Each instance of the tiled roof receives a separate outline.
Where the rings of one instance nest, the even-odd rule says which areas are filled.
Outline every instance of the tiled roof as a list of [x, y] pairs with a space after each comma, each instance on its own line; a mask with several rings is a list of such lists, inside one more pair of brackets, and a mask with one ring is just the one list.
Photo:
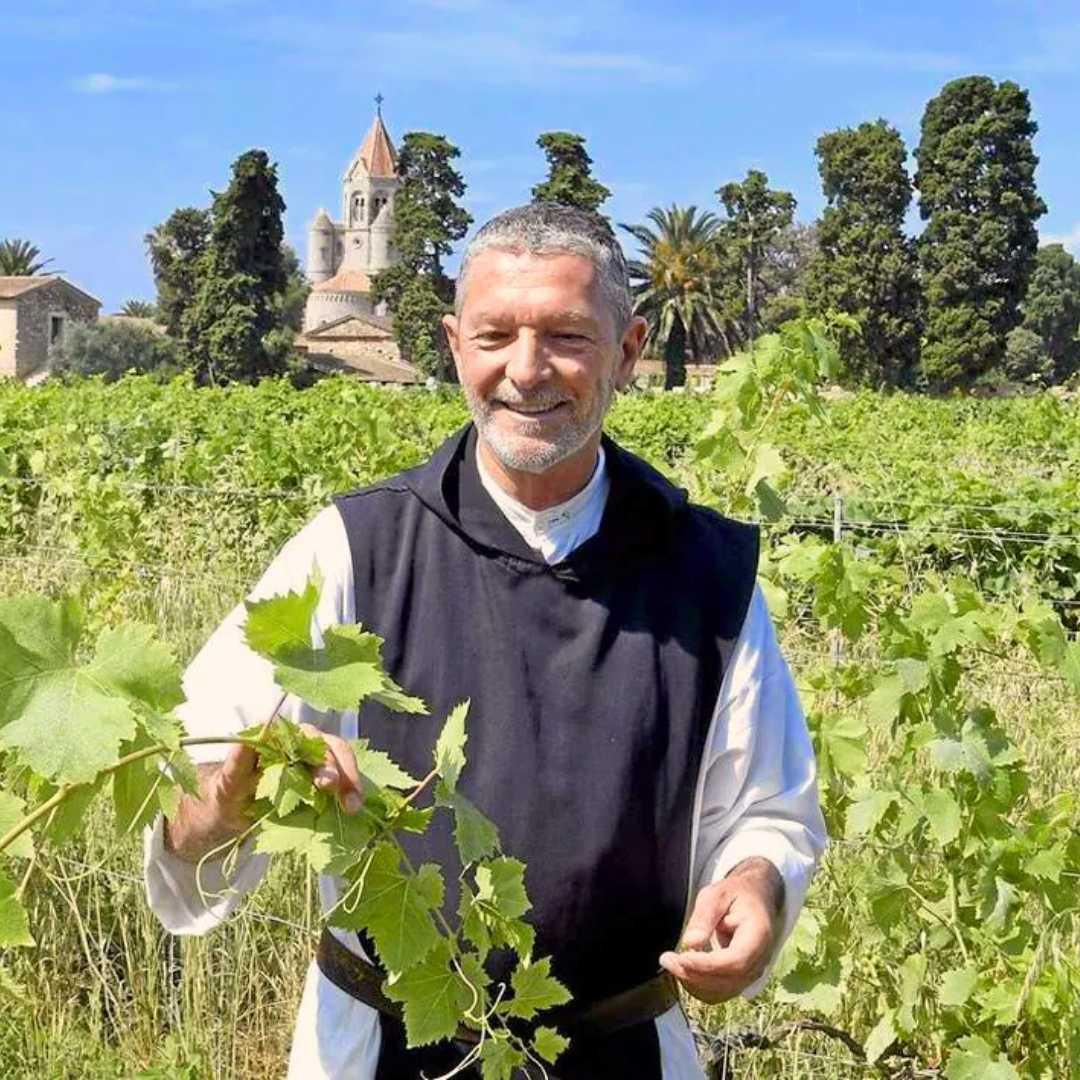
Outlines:
[[59, 279], [50, 275], [36, 275], [34, 276], [0, 276], [0, 298], [7, 299], [14, 298]]
[[371, 279], [365, 272], [356, 270], [341, 270], [331, 278], [314, 286], [312, 291], [325, 292], [349, 292], [370, 293], [372, 286]]
[[376, 115], [359, 151], [358, 155], [363, 162], [369, 175], [375, 177], [397, 177], [397, 157], [391, 140], [380, 115]]
[[19, 276], [0, 276], [0, 299], [16, 298], [37, 288], [53, 283], [59, 283], [100, 306], [101, 301], [90, 293], [57, 274], [49, 275]]

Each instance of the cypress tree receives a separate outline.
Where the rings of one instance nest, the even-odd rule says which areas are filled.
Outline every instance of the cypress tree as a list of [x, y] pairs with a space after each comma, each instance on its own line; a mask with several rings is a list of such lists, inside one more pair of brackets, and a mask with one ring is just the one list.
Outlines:
[[922, 372], [931, 386], [958, 386], [1001, 367], [1008, 333], [1021, 322], [1020, 305], [1032, 271], [1038, 243], [1035, 221], [1046, 211], [1035, 187], [1036, 156], [1031, 143], [1038, 126], [1031, 118], [1028, 94], [1012, 81], [997, 83], [985, 76], [970, 76], [950, 82], [928, 103], [923, 118], [915, 182], [920, 194], [920, 215], [928, 223], [917, 244], [925, 305], [925, 334], [922, 352]]
[[875, 384], [908, 382], [917, 364], [919, 343], [919, 297], [914, 246], [902, 229], [912, 194], [910, 179], [905, 169], [906, 150], [899, 132], [883, 120], [822, 134], [815, 148], [827, 205], [818, 224], [818, 252], [812, 261], [806, 286], [808, 307], [814, 312], [841, 311], [856, 317], [861, 326], [861, 335], [846, 335], [841, 345], [845, 371], [857, 381]]

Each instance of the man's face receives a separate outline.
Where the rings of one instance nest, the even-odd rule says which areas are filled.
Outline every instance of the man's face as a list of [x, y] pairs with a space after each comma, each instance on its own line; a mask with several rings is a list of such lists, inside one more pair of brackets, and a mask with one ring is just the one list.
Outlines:
[[575, 254], [537, 255], [489, 248], [471, 260], [461, 315], [444, 320], [460, 381], [480, 435], [505, 468], [540, 474], [582, 450], [598, 432], [616, 390], [628, 382], [645, 328], [636, 319], [624, 335], [617, 335], [613, 315], [600, 294], [593, 265], [587, 258]]

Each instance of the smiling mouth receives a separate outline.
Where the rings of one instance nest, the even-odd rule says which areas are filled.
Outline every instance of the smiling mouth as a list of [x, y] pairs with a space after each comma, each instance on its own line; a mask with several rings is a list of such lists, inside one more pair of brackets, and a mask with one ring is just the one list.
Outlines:
[[560, 402], [542, 409], [528, 408], [503, 402], [497, 402], [498, 406], [503, 409], [513, 413], [517, 416], [532, 419], [542, 419], [554, 414], [566, 404], [565, 402]]

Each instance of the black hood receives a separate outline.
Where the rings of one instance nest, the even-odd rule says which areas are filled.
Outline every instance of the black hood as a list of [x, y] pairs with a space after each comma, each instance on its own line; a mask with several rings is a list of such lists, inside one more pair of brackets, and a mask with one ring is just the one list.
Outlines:
[[[672, 484], [655, 469], [604, 435], [602, 441], [610, 486], [609, 495], [599, 531], [556, 567], [583, 569], [595, 556], [630, 558], [662, 551], [688, 506], [687, 491]], [[547, 566], [539, 552], [530, 548], [483, 488], [476, 463], [477, 430], [472, 422], [446, 440], [427, 462], [400, 477], [417, 498], [448, 526], [466, 538], [475, 549], [535, 566]]]

